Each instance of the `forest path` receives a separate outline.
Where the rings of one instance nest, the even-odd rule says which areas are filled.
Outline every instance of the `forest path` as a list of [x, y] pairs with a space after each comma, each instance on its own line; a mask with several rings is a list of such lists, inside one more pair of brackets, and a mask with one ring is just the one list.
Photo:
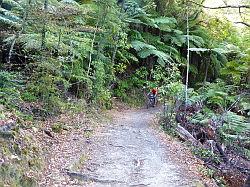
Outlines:
[[[191, 155], [184, 153], [188, 150], [177, 150], [181, 147], [175, 143], [168, 144], [173, 140], [166, 141], [166, 137], [162, 137], [153, 125], [154, 123], [154, 116], [161, 109], [157, 108], [137, 110], [113, 111], [111, 113], [113, 119], [111, 123], [102, 127], [92, 138], [90, 142], [88, 159], [85, 161], [84, 166], [79, 172], [68, 172], [71, 177], [81, 179], [87, 183], [86, 186], [91, 187], [113, 186], [116, 187], [130, 186], [139, 187], [147, 186], [154, 187], [166, 187], [185, 186], [189, 187], [194, 186], [203, 186], [204, 182], [198, 182], [202, 180], [193, 164], [197, 164], [197, 160], [193, 158], [189, 159], [183, 157]], [[182, 163], [178, 162], [179, 159], [185, 162]]]

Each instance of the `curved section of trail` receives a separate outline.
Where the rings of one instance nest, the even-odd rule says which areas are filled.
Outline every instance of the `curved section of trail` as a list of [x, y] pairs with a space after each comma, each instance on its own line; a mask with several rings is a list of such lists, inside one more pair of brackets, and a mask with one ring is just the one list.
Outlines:
[[[113, 119], [111, 124], [101, 129], [93, 138], [90, 143], [90, 150], [91, 156], [86, 162], [84, 168], [78, 173], [69, 173], [72, 177], [76, 176], [88, 183], [86, 186], [93, 187], [112, 186], [116, 187], [131, 186], [141, 187], [145, 186], [156, 187], [166, 187], [185, 186], [189, 187], [198, 185], [202, 186], [197, 175], [190, 176], [185, 167], [172, 159], [173, 155], [169, 150], [169, 145], [163, 140], [152, 126], [153, 120], [156, 113], [159, 109], [152, 109], [148, 110], [131, 110], [112, 113]], [[178, 154], [174, 155], [178, 157]]]

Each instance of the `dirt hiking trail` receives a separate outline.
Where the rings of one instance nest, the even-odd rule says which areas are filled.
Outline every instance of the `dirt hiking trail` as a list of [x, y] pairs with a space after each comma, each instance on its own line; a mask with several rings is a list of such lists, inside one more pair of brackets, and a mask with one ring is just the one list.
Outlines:
[[[67, 173], [71, 178], [76, 178], [85, 182], [80, 186], [97, 187], [109, 186], [112, 187], [127, 187], [125, 186], [142, 187], [146, 186], [153, 187], [176, 187], [181, 186], [185, 187], [200, 186], [215, 186], [205, 182], [199, 174], [198, 175], [197, 168], [192, 164], [197, 164], [197, 160], [193, 158], [189, 159], [188, 157], [193, 157], [189, 154], [186, 154], [187, 150], [180, 150], [177, 143], [173, 143], [169, 145], [170, 140], [166, 141], [166, 137], [162, 137], [159, 133], [153, 126], [155, 114], [161, 109], [157, 108], [153, 108], [151, 109], [131, 110], [119, 111], [112, 111], [112, 122], [108, 125], [103, 126], [90, 140], [88, 150], [89, 153], [83, 167], [78, 171], [71, 171]], [[182, 160], [182, 163], [177, 160]]]

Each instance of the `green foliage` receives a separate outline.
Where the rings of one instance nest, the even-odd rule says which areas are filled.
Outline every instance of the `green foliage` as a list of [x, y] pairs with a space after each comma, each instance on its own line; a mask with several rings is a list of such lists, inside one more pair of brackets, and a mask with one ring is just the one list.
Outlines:
[[10, 73], [6, 71], [0, 71], [0, 104], [2, 104], [10, 108], [15, 107], [17, 107], [18, 104], [21, 100], [20, 93], [21, 83], [20, 76], [15, 75], [17, 74]]
[[120, 98], [125, 102], [133, 106], [139, 106], [143, 104], [144, 104], [145, 98], [144, 100], [143, 90], [142, 90], [145, 85], [148, 84], [147, 77], [149, 73], [147, 69], [144, 67], [141, 68], [136, 70], [136, 72], [128, 78], [124, 80], [118, 80], [118, 85], [116, 89], [114, 90], [114, 94]]
[[109, 78], [107, 78], [111, 75], [107, 75], [105, 70], [105, 66], [103, 62], [99, 61], [95, 61], [94, 64], [95, 71], [94, 75], [93, 86], [93, 99], [97, 102], [99, 106], [106, 108], [111, 108], [111, 104], [110, 100], [111, 98], [111, 94], [109, 90], [107, 89], [106, 85], [109, 80]]
[[157, 17], [153, 19], [154, 22], [161, 30], [165, 31], [169, 31], [176, 26], [177, 22], [175, 18], [171, 17]]
[[61, 133], [63, 129], [63, 125], [60, 123], [56, 123], [52, 125], [51, 128], [53, 132], [57, 133]]
[[219, 165], [222, 161], [220, 157], [212, 152], [212, 151], [206, 149], [194, 147], [193, 148], [192, 150], [194, 154], [201, 158], [207, 160], [205, 161], [209, 161], [214, 162], [214, 163]]
[[[1, 147], [0, 152], [1, 158], [5, 160], [5, 162], [1, 164], [0, 171], [0, 186], [24, 186], [31, 187], [37, 185], [37, 181], [35, 177], [38, 170], [41, 169], [42, 161], [41, 156], [41, 152], [40, 152], [33, 136], [28, 132], [23, 131], [19, 132], [16, 128], [16, 130], [11, 132], [14, 138], [4, 139], [1, 135], [0, 138]], [[26, 174], [29, 172], [34, 174], [32, 177]]]
[[30, 76], [30, 81], [27, 85], [26, 91], [23, 93], [22, 97], [27, 100], [31, 100], [37, 98], [41, 101], [44, 102], [48, 110], [52, 112], [57, 112], [63, 107], [63, 103], [61, 99], [61, 96], [66, 92], [69, 85], [68, 81], [63, 77], [62, 70], [62, 64], [58, 61], [54, 59], [48, 59], [48, 61], [39, 62], [34, 64], [35, 68], [34, 69], [34, 73]]
[[218, 106], [222, 111], [225, 109], [232, 103], [233, 103], [235, 99], [236, 98], [232, 95], [236, 87], [228, 85], [223, 81], [222, 80], [218, 80], [218, 81], [214, 83], [210, 83], [208, 82], [202, 87], [197, 90], [197, 94], [195, 94], [192, 96], [191, 97], [192, 100], [197, 101], [199, 100], [204, 102], [205, 103], [210, 107], [215, 110]]
[[[21, 5], [17, 2], [13, 0], [3, 0], [0, 5], [0, 20], [1, 26], [0, 28], [6, 26], [11, 26], [17, 28], [19, 28], [21, 26], [20, 21], [21, 23], [21, 18], [11, 11], [13, 8], [21, 10], [22, 9]], [[3, 8], [3, 4], [4, 6], [6, 8]]]
[[179, 80], [181, 76], [177, 65], [175, 64], [170, 64], [172, 65], [164, 66], [164, 67], [159, 65], [155, 66], [155, 68], [151, 71], [153, 76], [153, 80], [156, 86], [152, 86], [155, 87], [159, 87], [159, 91], [160, 95], [159, 96], [159, 100], [164, 101], [168, 101], [166, 102], [170, 103], [177, 99], [181, 97], [183, 88], [184, 88], [182, 84], [179, 81]]
[[[250, 152], [246, 148], [249, 131], [247, 120], [249, 113], [249, 99], [244, 96], [234, 108], [229, 108], [242, 92], [246, 92], [249, 87], [249, 64], [250, 60], [249, 49], [249, 29], [242, 29], [242, 33], [235, 29], [229, 21], [202, 15], [201, 8], [194, 5], [188, 9], [190, 34], [187, 38], [186, 19], [186, 4], [179, 0], [175, 1], [158, 1], [159, 5], [151, 0], [130, 0], [118, 5], [116, 0], [81, 1], [67, 0], [60, 1], [52, 0], [48, 1], [48, 11], [43, 10], [45, 1], [26, 1], [2, 0], [0, 10], [0, 20], [1, 39], [3, 60], [12, 52], [11, 63], [2, 62], [0, 74], [0, 103], [9, 108], [21, 109], [22, 104], [41, 104], [40, 115], [54, 114], [69, 109], [75, 112], [81, 112], [88, 104], [103, 108], [112, 108], [111, 98], [113, 95], [132, 105], [141, 105], [144, 101], [145, 88], [159, 87], [159, 97], [165, 104], [165, 129], [172, 133], [175, 126], [175, 119], [176, 105], [184, 100], [184, 87], [186, 67], [187, 40], [189, 37], [190, 47], [190, 64], [188, 98], [188, 104], [203, 103], [203, 108], [194, 115], [188, 116], [188, 120], [198, 127], [207, 127], [211, 119], [218, 122], [219, 139], [229, 144], [237, 145], [237, 141], [244, 143], [241, 147], [246, 152]], [[7, 174], [0, 175], [0, 179], [5, 180], [12, 177], [11, 184], [22, 186], [34, 185], [27, 180], [20, 170], [13, 167], [4, 167], [2, 172]], [[198, 155], [218, 164], [222, 161], [209, 150], [196, 150]], [[19, 117], [29, 121], [35, 116], [23, 114], [18, 110]], [[51, 129], [55, 132], [61, 132], [62, 128], [61, 124], [54, 124]], [[0, 118], [5, 119], [4, 115], [0, 113]], [[19, 75], [17, 71], [22, 73], [23, 77]], [[34, 165], [34, 160], [29, 163]]]
[[233, 112], [227, 112], [224, 117], [225, 123], [221, 128], [221, 136], [222, 136], [224, 141], [229, 142], [237, 142], [237, 140], [246, 141], [248, 140], [248, 137], [250, 133], [250, 128], [249, 123], [248, 123], [246, 118], [237, 114]]
[[207, 26], [207, 32], [211, 34], [213, 37], [218, 43], [226, 41], [230, 41], [230, 43], [238, 43], [239, 39], [239, 38], [237, 35], [238, 32], [237, 32], [235, 27], [232, 26], [232, 23], [227, 20], [223, 19], [213, 18], [210, 17]]

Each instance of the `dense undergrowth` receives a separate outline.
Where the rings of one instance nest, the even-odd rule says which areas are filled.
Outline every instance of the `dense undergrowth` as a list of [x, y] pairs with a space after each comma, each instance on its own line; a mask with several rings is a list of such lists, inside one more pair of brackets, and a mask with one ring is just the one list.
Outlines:
[[[21, 169], [19, 175], [11, 176], [15, 169], [6, 166], [4, 157], [5, 153], [10, 152], [14, 155], [13, 162], [13, 167], [26, 166], [32, 170], [33, 166], [25, 156], [20, 159], [21, 152], [13, 147], [18, 138], [23, 134], [19, 132], [29, 124], [71, 110], [82, 110], [77, 105], [78, 98], [84, 100], [84, 109], [93, 108], [112, 109], [111, 97], [115, 97], [134, 106], [144, 105], [146, 93], [153, 87], [159, 87], [159, 95], [161, 103], [165, 103], [164, 128], [176, 134], [175, 128], [179, 125], [188, 131], [193, 138], [199, 141], [202, 145], [194, 147], [194, 152], [201, 158], [205, 160], [212, 169], [221, 171], [227, 168], [245, 176], [249, 173], [250, 142], [249, 137], [249, 64], [250, 60], [249, 47], [250, 32], [247, 26], [237, 30], [227, 19], [208, 16], [199, 5], [180, 1], [162, 0], [101, 1], [47, 0], [42, 1], [38, 0], [0, 0], [0, 117], [1, 145], [1, 172], [5, 172], [2, 179], [3, 184], [22, 186], [27, 182], [32, 183]], [[187, 62], [187, 48], [189, 44], [190, 64], [188, 86], [188, 100], [184, 97], [185, 89]], [[26, 145], [28, 149], [25, 154], [32, 152], [32, 145], [21, 143]], [[187, 33], [186, 17], [189, 17], [189, 33]], [[31, 159], [36, 158], [38, 153], [34, 153]], [[25, 142], [24, 136], [20, 141]], [[12, 134], [6, 137], [6, 133]]]

